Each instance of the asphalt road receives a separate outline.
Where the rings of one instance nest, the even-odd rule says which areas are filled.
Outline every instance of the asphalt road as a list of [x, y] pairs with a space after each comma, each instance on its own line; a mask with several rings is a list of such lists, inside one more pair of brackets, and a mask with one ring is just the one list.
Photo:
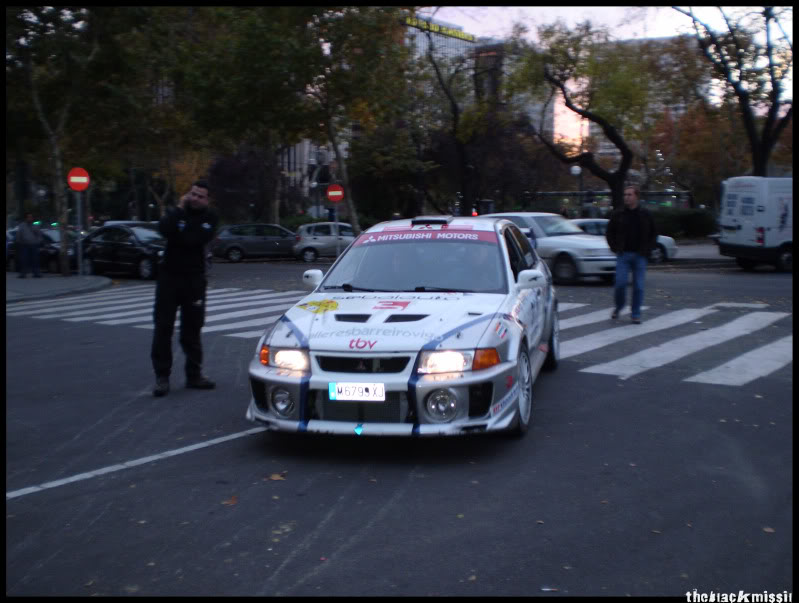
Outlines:
[[[250, 397], [246, 368], [257, 342], [215, 332], [204, 335], [206, 372], [219, 383], [215, 392], [184, 390], [180, 379], [182, 356], [177, 345], [172, 394], [162, 399], [151, 398], [150, 331], [126, 326], [7, 315], [7, 508], [6, 595], [520, 595], [683, 595], [687, 591], [792, 591], [792, 363], [739, 387], [685, 380], [792, 333], [792, 276], [719, 269], [650, 270], [643, 324], [680, 309], [716, 307], [702, 318], [564, 359], [556, 372], [541, 374], [535, 384], [533, 426], [522, 441], [496, 436], [433, 440], [406, 440], [279, 435], [260, 432], [243, 418]], [[768, 326], [627, 378], [583, 370], [713, 329], [756, 312], [785, 313]], [[211, 287], [293, 290], [307, 264], [263, 262], [215, 265]], [[588, 280], [578, 286], [557, 288], [561, 304], [586, 304], [562, 314], [562, 320], [610, 306], [611, 288]], [[610, 329], [607, 321], [564, 330], [564, 341]], [[120, 279], [118, 290], [143, 283]]]

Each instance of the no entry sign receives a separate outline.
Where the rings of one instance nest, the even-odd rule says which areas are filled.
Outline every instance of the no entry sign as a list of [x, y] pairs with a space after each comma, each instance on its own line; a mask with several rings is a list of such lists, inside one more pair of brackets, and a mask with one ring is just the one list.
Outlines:
[[343, 199], [344, 195], [344, 190], [342, 186], [337, 184], [333, 184], [328, 187], [326, 193], [329, 200], [334, 203], [338, 203]]
[[69, 187], [75, 191], [82, 191], [88, 188], [90, 181], [88, 172], [84, 169], [79, 167], [75, 167], [70, 170], [67, 178]]

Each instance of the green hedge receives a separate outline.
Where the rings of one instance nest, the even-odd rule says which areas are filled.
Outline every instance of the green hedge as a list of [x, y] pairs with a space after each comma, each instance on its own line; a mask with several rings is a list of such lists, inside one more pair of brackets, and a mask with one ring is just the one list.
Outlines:
[[714, 233], [717, 229], [715, 217], [712, 211], [696, 209], [671, 209], [662, 208], [651, 211], [659, 234], [676, 238], [702, 238]]

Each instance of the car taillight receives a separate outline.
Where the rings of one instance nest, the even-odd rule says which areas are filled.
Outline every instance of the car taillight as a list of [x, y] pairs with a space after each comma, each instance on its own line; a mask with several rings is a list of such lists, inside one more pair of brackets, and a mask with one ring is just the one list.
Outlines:
[[765, 230], [764, 227], [757, 227], [756, 229], [755, 227], [756, 237], [756, 243], [760, 245], [764, 245], [764, 234]]
[[301, 238], [302, 237], [298, 234], [296, 234], [295, 237], [295, 242], [300, 242]]

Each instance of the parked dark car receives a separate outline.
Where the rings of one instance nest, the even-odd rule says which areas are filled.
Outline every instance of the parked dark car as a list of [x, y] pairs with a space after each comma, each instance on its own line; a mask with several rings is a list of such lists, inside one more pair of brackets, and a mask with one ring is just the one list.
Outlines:
[[[41, 270], [55, 273], [60, 271], [60, 251], [61, 231], [56, 228], [41, 228], [43, 237], [40, 249], [40, 266]], [[16, 246], [16, 227], [7, 231], [7, 246], [6, 263], [8, 272], [18, 270]], [[67, 231], [70, 244], [68, 248], [71, 269], [77, 269], [77, 234], [71, 231]]]
[[159, 231], [156, 223], [140, 223], [136, 225], [118, 224], [101, 227], [84, 238], [82, 243], [83, 251], [84, 272], [88, 274], [100, 274], [106, 272], [122, 272], [131, 274], [143, 279], [155, 278], [159, 262], [166, 246], [166, 241]]
[[215, 257], [224, 258], [232, 262], [238, 262], [245, 258], [258, 257], [293, 257], [292, 249], [295, 239], [295, 233], [281, 226], [274, 224], [238, 224], [221, 227], [212, 244], [212, 252]]

